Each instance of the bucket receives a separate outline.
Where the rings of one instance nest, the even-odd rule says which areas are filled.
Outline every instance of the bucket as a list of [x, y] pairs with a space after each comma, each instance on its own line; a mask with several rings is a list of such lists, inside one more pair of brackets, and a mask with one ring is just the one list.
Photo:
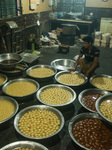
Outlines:
[[58, 18], [60, 19], [61, 18], [61, 14], [58, 14]]

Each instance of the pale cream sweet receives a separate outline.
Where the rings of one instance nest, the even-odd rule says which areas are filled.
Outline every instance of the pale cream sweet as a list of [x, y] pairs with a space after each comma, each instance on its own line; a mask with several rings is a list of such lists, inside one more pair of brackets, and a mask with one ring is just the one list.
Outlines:
[[104, 77], [97, 77], [92, 80], [92, 84], [96, 87], [100, 89], [112, 91], [112, 78]]
[[31, 82], [23, 81], [16, 81], [18, 82], [14, 82], [10, 84], [6, 87], [6, 93], [13, 96], [25, 96], [30, 94], [36, 91], [37, 88], [36, 85]]
[[63, 74], [58, 77], [58, 81], [64, 84], [69, 85], [79, 85], [83, 83], [84, 83], [85, 80], [84, 79], [81, 75], [69, 73], [64, 73], [66, 74]]
[[52, 69], [48, 68], [36, 68], [32, 69], [29, 73], [30, 76], [35, 77], [39, 77], [39, 78], [52, 76], [54, 73], [54, 71]]
[[4, 83], [5, 79], [2, 77], [0, 77], [0, 85]]
[[100, 105], [100, 110], [103, 115], [110, 120], [112, 120], [112, 99], [106, 99], [108, 100], [104, 100]]
[[53, 112], [49, 110], [43, 109], [37, 109], [33, 110], [29, 110], [31, 111], [25, 113], [20, 119], [18, 123], [19, 130], [25, 135], [31, 137], [37, 138], [41, 138], [46, 137], [53, 134], [59, 129], [60, 125], [60, 121], [57, 115]]
[[52, 88], [48, 88], [42, 91], [40, 95], [40, 99], [44, 102], [48, 104], [56, 105], [60, 105], [65, 104], [69, 102], [70, 102], [73, 97], [72, 93], [68, 90], [60, 87], [61, 88], [57, 87], [50, 87]]
[[0, 122], [1, 122], [10, 117], [15, 111], [15, 106], [13, 105], [14, 104], [7, 100], [2, 99], [4, 100], [0, 100]]

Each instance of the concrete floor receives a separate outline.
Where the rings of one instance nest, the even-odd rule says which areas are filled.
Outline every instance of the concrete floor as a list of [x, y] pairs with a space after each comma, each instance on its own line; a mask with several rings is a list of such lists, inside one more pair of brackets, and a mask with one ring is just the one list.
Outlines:
[[[78, 100], [78, 95], [83, 89], [78, 89], [80, 90], [75, 90], [77, 97], [75, 101], [71, 104], [70, 105], [63, 108], [58, 108], [61, 112], [63, 115], [65, 119], [65, 124], [61, 132], [56, 136], [47, 140], [42, 141], [38, 141], [37, 139], [37, 142], [41, 143], [46, 146], [49, 150], [83, 150], [72, 141], [68, 131], [68, 125], [72, 117], [76, 116], [78, 114], [83, 113], [88, 111], [83, 109]], [[75, 46], [71, 46], [70, 48], [70, 52], [68, 54], [62, 53], [64, 54], [58, 53], [57, 54], [58, 48], [58, 46], [47, 46], [40, 49], [39, 50], [41, 53], [37, 64], [41, 64], [50, 65], [51, 62], [56, 59], [66, 58], [69, 59], [73, 59], [74, 57], [74, 56], [78, 55], [82, 44], [81, 43], [77, 43]], [[100, 68], [99, 68], [96, 70], [97, 74], [102, 74], [111, 75], [112, 77], [112, 71], [111, 67], [112, 61], [112, 49], [99, 47], [100, 51], [101, 51], [100, 58]], [[14, 130], [13, 119], [11, 123], [11, 124], [7, 129], [0, 131], [0, 148], [8, 144], [16, 141], [25, 140], [30, 140], [25, 138], [24, 138], [16, 133], [15, 128]], [[29, 100], [25, 103], [22, 103], [20, 106], [19, 111], [24, 108], [32, 105], [36, 105], [39, 104], [38, 100], [36, 99]], [[52, 84], [48, 82], [43, 85], [50, 84]], [[84, 88], [85, 89], [90, 87], [88, 86]], [[54, 83], [54, 82], [55, 81], [51, 82]], [[42, 84], [41, 86], [43, 86]], [[31, 139], [30, 141], [32, 141]]]
[[[41, 52], [39, 60], [39, 64], [50, 64], [53, 60], [58, 59], [62, 59], [64, 58], [69, 59], [73, 59], [74, 57], [75, 56], [79, 54], [80, 50], [80, 49], [82, 45], [81, 43], [78, 43], [73, 46], [70, 46], [70, 52], [68, 54], [62, 53], [64, 54], [58, 53], [57, 54], [58, 48], [58, 46], [46, 46], [40, 49]], [[112, 62], [112, 48], [105, 47], [107, 48], [102, 47], [98, 47], [100, 50], [100, 56], [99, 60], [100, 62], [100, 66], [96, 71], [97, 74], [101, 74], [112, 75], [112, 68], [111, 70], [112, 66], [111, 68]]]

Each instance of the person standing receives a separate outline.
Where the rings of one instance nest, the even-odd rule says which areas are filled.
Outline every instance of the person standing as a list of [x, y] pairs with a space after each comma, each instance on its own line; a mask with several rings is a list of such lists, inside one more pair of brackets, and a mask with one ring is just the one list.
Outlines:
[[[99, 62], [100, 50], [96, 47], [93, 45], [93, 39], [92, 37], [88, 35], [89, 36], [85, 36], [82, 40], [83, 40], [83, 47], [81, 48], [79, 56], [74, 67], [74, 68], [68, 70], [71, 71], [75, 71], [78, 65], [80, 65], [81, 71], [85, 76], [90, 77], [93, 75], [95, 75], [95, 71], [99, 66]], [[82, 57], [83, 56], [85, 57]]]

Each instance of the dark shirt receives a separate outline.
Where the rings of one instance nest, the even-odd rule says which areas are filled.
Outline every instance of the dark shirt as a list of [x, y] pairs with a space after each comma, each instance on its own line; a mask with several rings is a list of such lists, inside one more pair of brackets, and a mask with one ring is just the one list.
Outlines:
[[80, 51], [81, 54], [85, 55], [85, 60], [88, 62], [90, 62], [94, 60], [94, 57], [99, 57], [100, 53], [100, 51], [97, 47], [93, 46], [92, 45], [92, 49], [90, 53], [89, 52], [88, 48], [82, 47]]

